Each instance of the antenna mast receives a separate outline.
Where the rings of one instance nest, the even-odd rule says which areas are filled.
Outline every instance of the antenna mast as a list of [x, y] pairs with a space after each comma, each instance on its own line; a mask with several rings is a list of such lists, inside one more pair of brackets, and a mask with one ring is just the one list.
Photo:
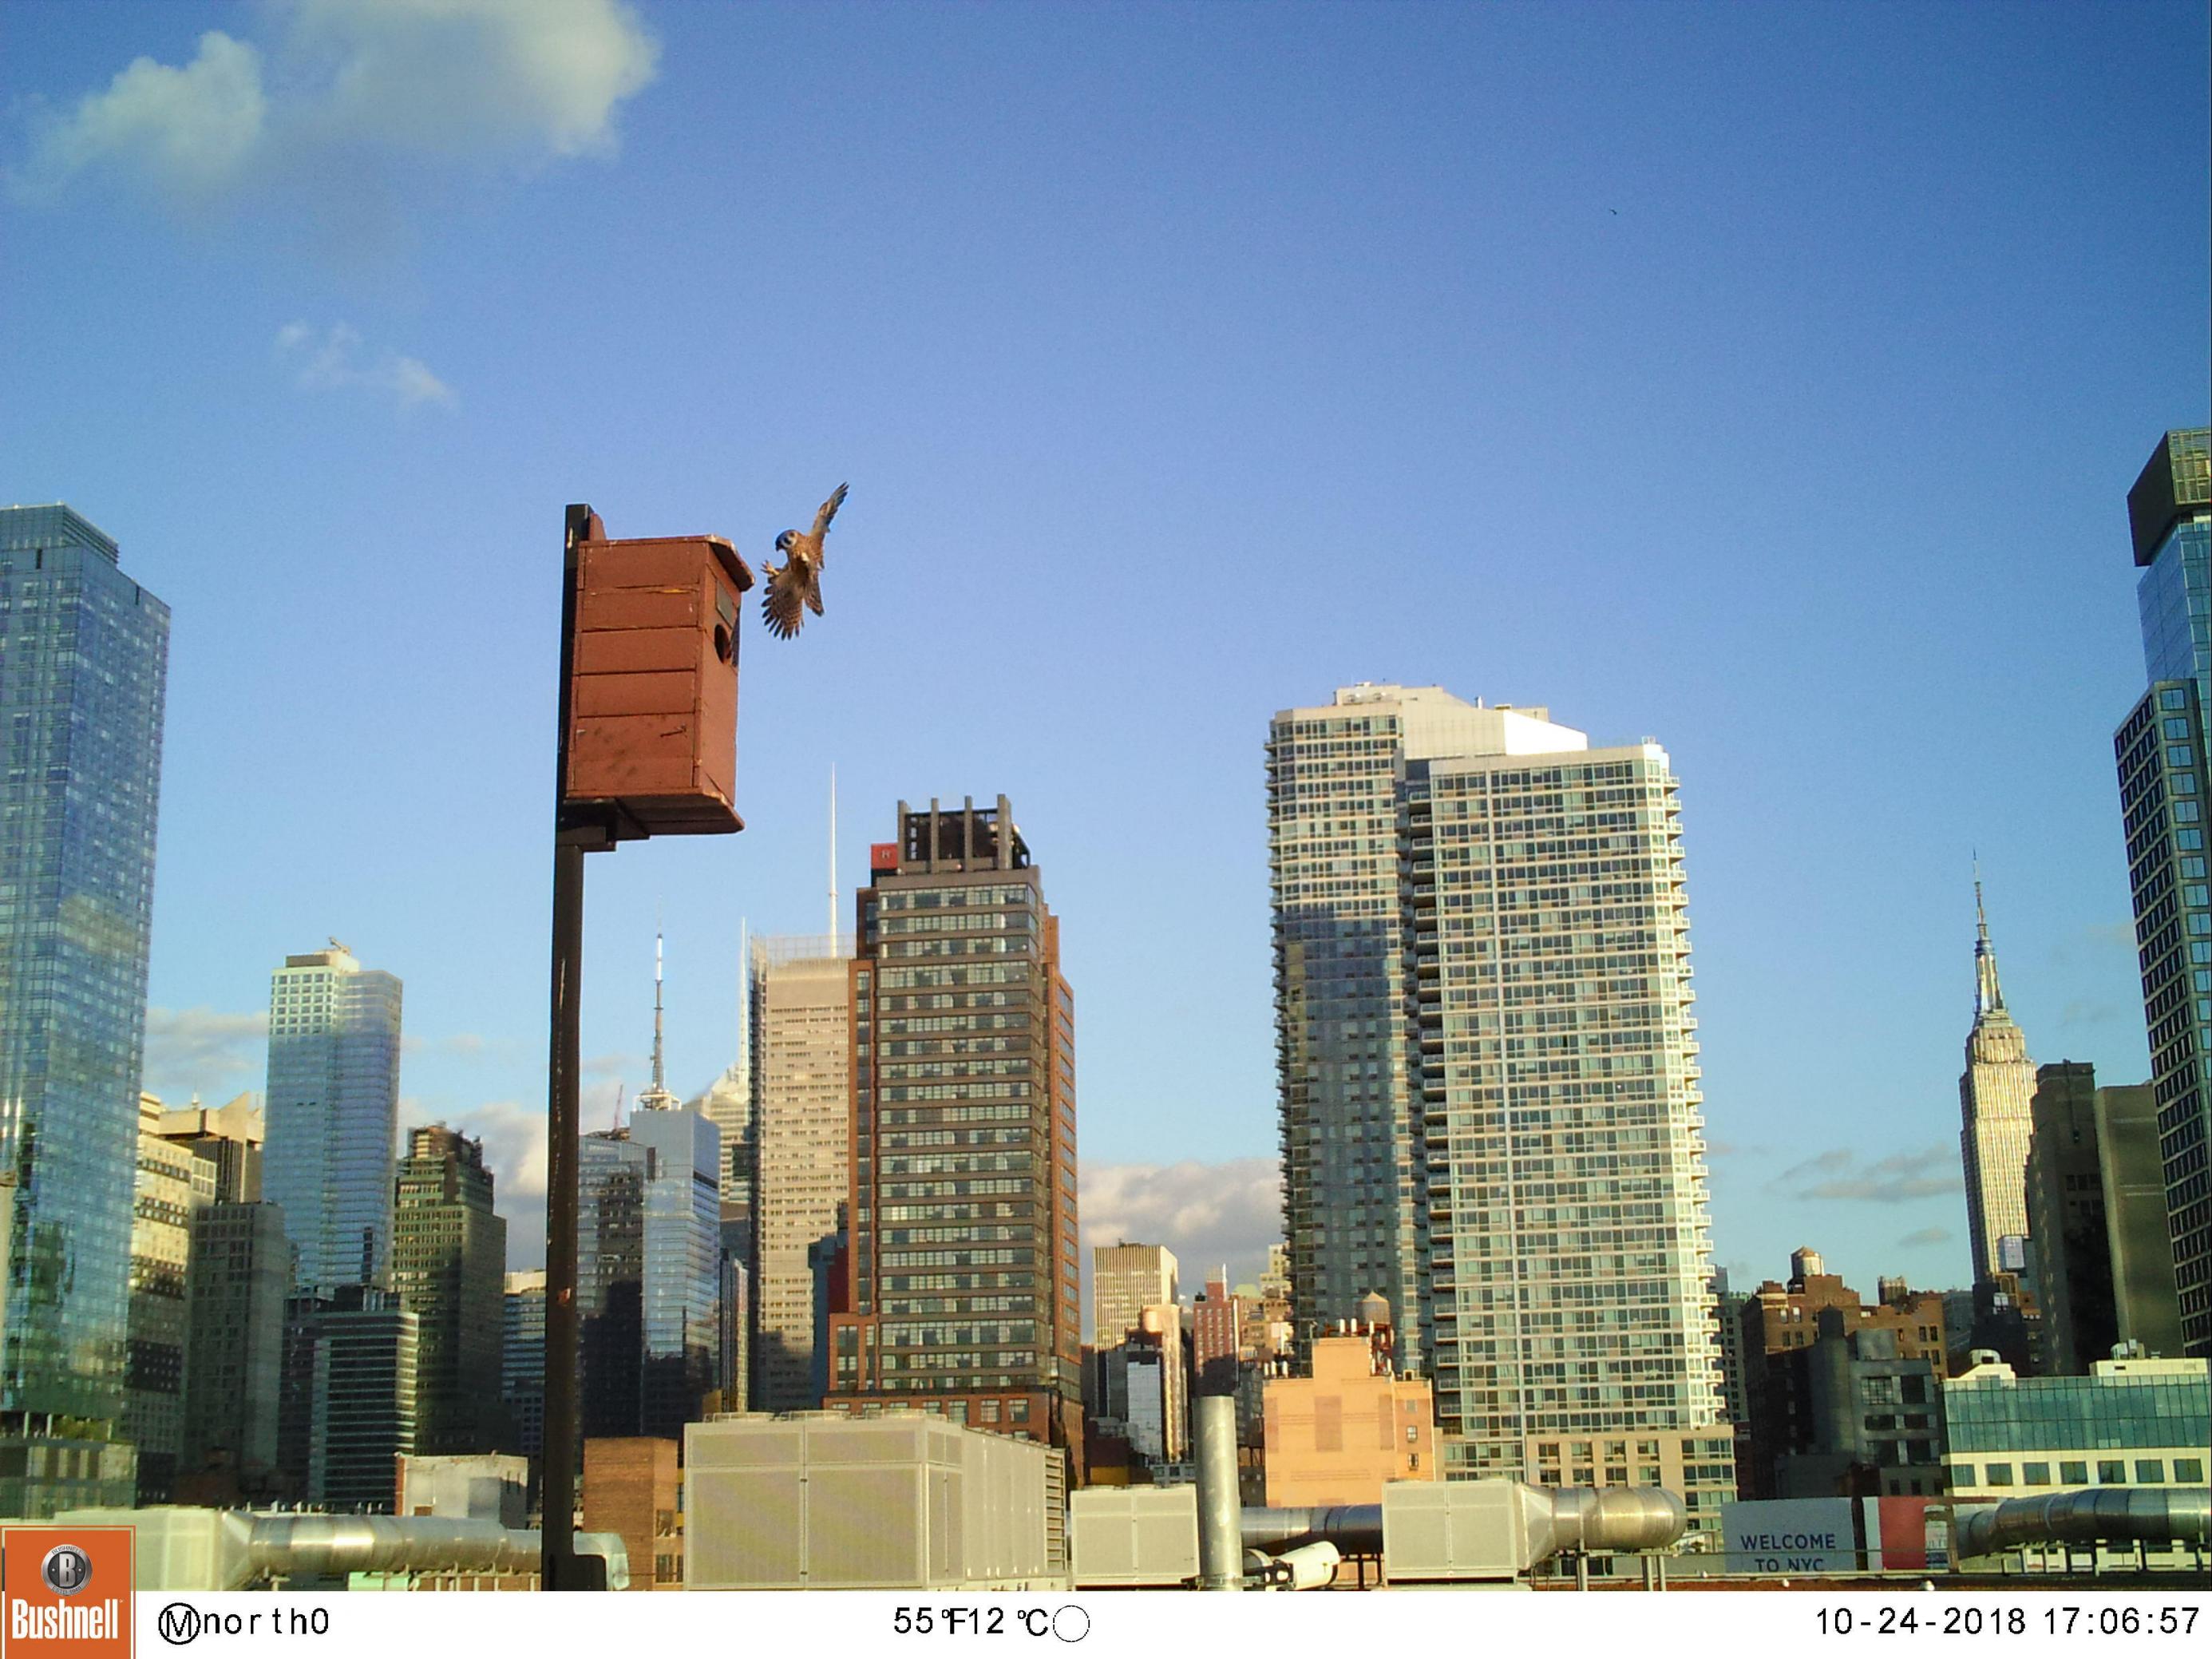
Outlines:
[[663, 976], [663, 935], [656, 927], [653, 1042], [652, 1060], [652, 1091], [655, 1097], [665, 1094], [662, 980]]

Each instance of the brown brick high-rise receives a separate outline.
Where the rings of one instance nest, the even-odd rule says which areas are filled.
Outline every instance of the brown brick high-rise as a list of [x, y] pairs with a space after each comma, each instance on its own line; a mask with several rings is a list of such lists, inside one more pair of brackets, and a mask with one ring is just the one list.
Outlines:
[[1058, 927], [1004, 795], [993, 806], [898, 811], [898, 841], [874, 848], [871, 885], [858, 895], [858, 952], [852, 965], [853, 1146], [842, 1304], [831, 1311], [830, 1409], [855, 1412], [906, 1405], [1066, 1448], [1079, 1466], [1082, 1445], [1073, 999], [1060, 968]]

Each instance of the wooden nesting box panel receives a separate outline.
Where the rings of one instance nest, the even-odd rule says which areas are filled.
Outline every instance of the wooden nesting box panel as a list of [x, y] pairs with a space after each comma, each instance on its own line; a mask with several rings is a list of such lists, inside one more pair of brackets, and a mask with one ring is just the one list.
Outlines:
[[740, 596], [753, 584], [750, 573], [728, 541], [704, 536], [663, 539], [586, 540], [578, 544], [575, 638], [573, 650], [566, 799], [572, 804], [616, 804], [649, 834], [721, 834], [743, 828], [734, 806]]

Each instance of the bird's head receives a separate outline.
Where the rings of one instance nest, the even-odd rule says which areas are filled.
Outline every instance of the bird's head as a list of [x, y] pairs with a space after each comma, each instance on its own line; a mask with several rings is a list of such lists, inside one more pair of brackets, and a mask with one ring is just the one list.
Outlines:
[[774, 545], [777, 551], [787, 554], [791, 551], [797, 532], [792, 530], [787, 530], [777, 536]]

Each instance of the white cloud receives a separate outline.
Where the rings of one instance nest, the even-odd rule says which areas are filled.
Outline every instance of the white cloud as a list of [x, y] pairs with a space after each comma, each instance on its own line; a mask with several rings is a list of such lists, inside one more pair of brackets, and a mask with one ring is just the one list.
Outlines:
[[1802, 1200], [1836, 1200], [1896, 1204], [1957, 1192], [1963, 1185], [1956, 1145], [1941, 1142], [1917, 1152], [1894, 1153], [1870, 1164], [1861, 1164], [1856, 1148], [1840, 1147], [1824, 1150], [1784, 1171], [1769, 1186]]
[[615, 107], [653, 79], [659, 50], [629, 8], [612, 0], [294, 0], [287, 42], [289, 51], [327, 76], [309, 108], [328, 131], [395, 149], [459, 155], [504, 153], [569, 156], [611, 151]]
[[1091, 1247], [1127, 1242], [1165, 1245], [1176, 1255], [1187, 1287], [1200, 1289], [1206, 1273], [1226, 1264], [1232, 1283], [1255, 1279], [1265, 1263], [1268, 1247], [1283, 1237], [1279, 1164], [1273, 1158], [1251, 1158], [1212, 1164], [1187, 1161], [1170, 1165], [1080, 1164], [1079, 1201], [1086, 1273]]
[[258, 1086], [265, 1065], [267, 1013], [228, 1013], [202, 1006], [179, 1010], [153, 1006], [147, 1011], [143, 1088], [161, 1097], [167, 1104], [180, 1107], [196, 1092], [208, 1103], [226, 1099], [240, 1086]]
[[165, 192], [197, 199], [222, 189], [250, 161], [264, 138], [267, 109], [258, 50], [217, 31], [201, 36], [197, 58], [179, 69], [141, 56], [115, 76], [106, 92], [86, 95], [68, 118], [52, 123], [40, 136], [21, 182], [32, 194], [51, 191], [86, 169], [111, 165]]
[[512, 1201], [542, 1207], [548, 1185], [547, 1118], [542, 1107], [526, 1106], [508, 1099], [483, 1103], [447, 1119], [447, 1127], [483, 1141], [486, 1163], [494, 1173], [496, 1208], [506, 1213]]
[[365, 388], [390, 394], [402, 409], [428, 403], [452, 405], [457, 400], [451, 388], [416, 358], [385, 352], [371, 359], [363, 356], [362, 337], [349, 325], [339, 322], [320, 335], [304, 322], [293, 322], [278, 330], [274, 344], [278, 358], [295, 366], [297, 384], [304, 389]]
[[35, 135], [29, 160], [10, 179], [19, 197], [48, 196], [81, 174], [112, 171], [174, 207], [195, 207], [267, 187], [285, 174], [313, 178], [333, 204], [343, 207], [349, 166], [393, 155], [520, 162], [613, 152], [617, 107], [654, 78], [659, 48], [623, 0], [277, 0], [277, 27], [268, 51], [216, 31], [201, 36], [196, 58], [178, 68], [142, 57]]

